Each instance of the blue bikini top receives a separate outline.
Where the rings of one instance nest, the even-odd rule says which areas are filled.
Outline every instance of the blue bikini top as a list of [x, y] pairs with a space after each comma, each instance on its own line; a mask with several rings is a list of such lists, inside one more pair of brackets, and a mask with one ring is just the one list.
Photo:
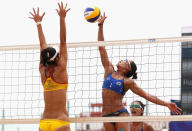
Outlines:
[[105, 79], [103, 83], [102, 89], [103, 88], [107, 88], [105, 89], [111, 90], [122, 95], [124, 95], [125, 94], [123, 84], [124, 86], [124, 79], [118, 80], [117, 80], [111, 77], [113, 76], [111, 76], [112, 74], [111, 72]]

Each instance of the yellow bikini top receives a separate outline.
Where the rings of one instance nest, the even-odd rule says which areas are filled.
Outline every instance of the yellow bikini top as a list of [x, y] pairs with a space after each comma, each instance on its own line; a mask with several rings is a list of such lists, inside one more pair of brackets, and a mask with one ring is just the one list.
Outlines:
[[43, 84], [44, 90], [45, 91], [52, 91], [61, 89], [65, 89], [65, 91], [68, 87], [68, 84], [60, 83], [56, 82], [51, 78], [53, 77], [48, 77], [45, 81], [44, 86]]

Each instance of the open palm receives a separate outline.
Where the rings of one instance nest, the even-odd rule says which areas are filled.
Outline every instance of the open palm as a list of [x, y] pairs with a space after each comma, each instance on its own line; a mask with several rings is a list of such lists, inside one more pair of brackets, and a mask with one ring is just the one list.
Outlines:
[[178, 107], [177, 106], [175, 103], [169, 103], [167, 106], [171, 112], [173, 112], [175, 114], [180, 115], [182, 111], [183, 110]]
[[32, 12], [28, 12], [33, 16], [28, 18], [33, 19], [37, 24], [37, 22], [41, 22], [45, 14], [45, 12], [41, 15], [39, 15], [39, 7], [36, 12], [34, 8], [33, 9], [33, 14]]
[[105, 20], [107, 17], [105, 15], [105, 11], [102, 17], [102, 14], [99, 20], [98, 19], [98, 24], [103, 24]]
[[58, 2], [59, 10], [57, 8], [56, 10], [59, 16], [61, 17], [65, 17], [67, 13], [70, 9], [71, 8], [67, 9], [67, 3], [64, 8], [63, 3], [62, 1], [61, 4], [59, 3]]

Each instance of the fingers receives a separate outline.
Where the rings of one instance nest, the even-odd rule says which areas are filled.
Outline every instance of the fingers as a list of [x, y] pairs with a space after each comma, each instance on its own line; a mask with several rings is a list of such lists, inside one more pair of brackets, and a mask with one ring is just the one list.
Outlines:
[[176, 106], [178, 105], [174, 104], [175, 108], [174, 112], [176, 113], [174, 114], [181, 115], [182, 113], [182, 109]]
[[177, 110], [178, 111], [176, 111], [178, 115], [181, 115], [181, 112]]
[[178, 115], [178, 114], [177, 110], [173, 110], [175, 109], [171, 110], [172, 113]]
[[177, 110], [183, 111], [182, 110], [182, 109], [178, 107], [177, 106]]
[[67, 6], [67, 2], [64, 9], [66, 10]]
[[175, 111], [173, 111], [174, 114], [179, 114]]
[[180, 116], [182, 113], [182, 109], [178, 107], [177, 106], [177, 111]]
[[44, 17], [45, 13], [46, 12], [44, 12], [41, 17], [42, 19]]
[[32, 17], [27, 17], [29, 18], [34, 20], [34, 18]]
[[39, 15], [39, 7], [37, 10], [37, 14]]
[[36, 12], [34, 8], [33, 9], [34, 15], [36, 15]]
[[63, 2], [61, 2], [61, 9], [63, 9]]
[[59, 2], [58, 4], [60, 11], [61, 9], [60, 3]]
[[104, 22], [106, 18], [105, 13], [104, 11], [103, 15], [101, 15], [98, 21], [100, 23], [104, 23]]
[[59, 12], [57, 8], [56, 10], [59, 15]]
[[181, 112], [177, 110], [175, 111], [177, 115], [181, 115]]
[[34, 17], [34, 14], [30, 12], [29, 13]]
[[72, 8], [70, 8], [66, 10], [66, 14], [70, 9]]
[[32, 12], [28, 12], [33, 16], [28, 18], [35, 20], [33, 21], [37, 22], [41, 22], [45, 14], [45, 11], [40, 17], [39, 13], [39, 9], [38, 7], [36, 11], [33, 7], [33, 14]]
[[101, 19], [104, 17], [101, 15], [100, 18]]
[[107, 18], [105, 14], [105, 13], [104, 11], [103, 15], [100, 16], [100, 19], [103, 21]]
[[56, 10], [59, 15], [63, 14], [61, 15], [65, 15], [70, 9], [71, 8], [67, 9], [67, 5], [66, 3], [64, 7], [63, 2], [60, 3], [58, 3], [59, 9], [56, 9]]
[[105, 11], [104, 13], [104, 19], [108, 18], [107, 17], [105, 14]]
[[178, 112], [177, 111], [173, 111], [174, 113], [174, 114], [178, 115]]
[[173, 113], [177, 115], [181, 115], [182, 114], [180, 110], [179, 109], [176, 109], [172, 110]]

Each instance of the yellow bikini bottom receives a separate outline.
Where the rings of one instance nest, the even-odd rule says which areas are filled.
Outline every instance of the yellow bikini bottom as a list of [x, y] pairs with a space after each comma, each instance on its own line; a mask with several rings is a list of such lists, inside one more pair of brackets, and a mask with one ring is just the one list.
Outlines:
[[40, 120], [40, 129], [43, 131], [54, 131], [58, 128], [64, 126], [68, 126], [71, 124], [68, 122], [56, 119], [43, 119], [45, 120]]

